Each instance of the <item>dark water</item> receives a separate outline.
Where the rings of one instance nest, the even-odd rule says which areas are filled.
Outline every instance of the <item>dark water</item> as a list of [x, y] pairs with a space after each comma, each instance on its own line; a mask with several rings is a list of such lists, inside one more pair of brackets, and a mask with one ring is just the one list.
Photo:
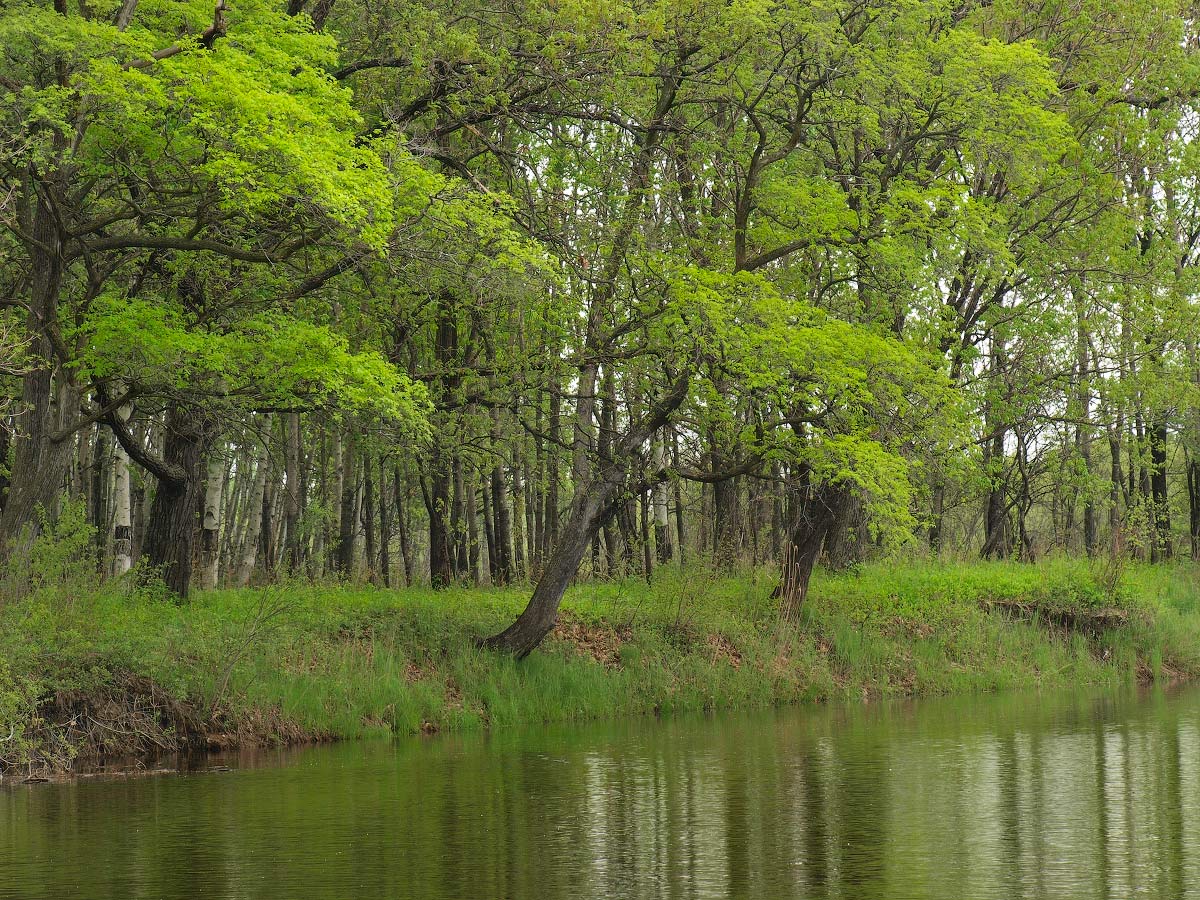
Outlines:
[[708, 897], [986, 900], [990, 898], [1200, 898], [1200, 690], [1173, 694], [1023, 695], [783, 711], [779, 713], [335, 746], [257, 758], [258, 766], [143, 779], [0, 787], [0, 899], [129, 898], [257, 898], [343, 900], [386, 898], [675, 898]]

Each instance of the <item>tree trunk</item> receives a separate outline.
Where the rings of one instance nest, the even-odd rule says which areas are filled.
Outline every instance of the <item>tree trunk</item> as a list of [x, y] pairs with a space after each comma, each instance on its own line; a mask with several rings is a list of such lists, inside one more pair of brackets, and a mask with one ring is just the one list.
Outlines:
[[393, 471], [393, 479], [394, 499], [396, 510], [397, 529], [403, 566], [406, 587], [411, 587], [413, 582], [413, 569], [414, 565], [411, 545], [409, 540], [407, 499], [403, 489], [403, 483], [400, 466], [396, 465]]
[[[21, 399], [24, 412], [16, 418], [18, 431], [15, 437], [11, 482], [0, 520], [0, 561], [35, 538], [40, 528], [39, 510], [50, 520], [55, 516], [57, 499], [64, 488], [71, 464], [72, 441], [53, 438], [67, 427], [77, 408], [76, 392], [67, 384], [51, 338], [58, 328], [57, 307], [63, 276], [62, 238], [45, 195], [40, 193], [34, 203], [30, 275], [30, 303], [27, 326], [31, 339], [29, 351], [35, 367], [22, 377]], [[45, 185], [48, 193], [54, 186]]]
[[454, 581], [460, 582], [465, 578], [467, 569], [467, 541], [465, 517], [464, 479], [461, 455], [455, 455], [452, 466], [452, 486], [453, 494], [451, 506], [450, 527], [451, 564]]
[[89, 519], [94, 529], [98, 559], [103, 560], [107, 551], [107, 544], [109, 532], [108, 522], [109, 518], [107, 490], [108, 482], [108, 462], [110, 455], [106, 432], [98, 426], [94, 426], [96, 431], [92, 445], [92, 458], [90, 466], [89, 511]]
[[376, 498], [371, 455], [363, 453], [363, 494], [362, 507], [363, 527], [365, 539], [366, 571], [368, 582], [374, 585], [378, 583], [377, 527], [375, 502]]
[[[657, 559], [660, 564], [665, 564], [673, 558], [673, 549], [671, 541], [668, 506], [668, 487], [666, 481], [659, 481], [653, 489], [654, 527], [654, 542]], [[654, 468], [658, 471], [666, 470], [665, 439], [660, 434], [654, 444]]]
[[513, 578], [511, 514], [507, 500], [507, 492], [505, 488], [503, 465], [497, 464], [491, 471], [491, 495], [494, 517], [494, 538], [497, 560], [493, 584], [508, 585]]
[[1153, 531], [1152, 559], [1156, 562], [1172, 558], [1172, 548], [1168, 488], [1167, 455], [1168, 428], [1165, 416], [1159, 415], [1149, 430], [1150, 473]]
[[[686, 562], [686, 544], [684, 512], [682, 490], [682, 481], [677, 475], [673, 480], [676, 527], [676, 538], [678, 547], [679, 561], [681, 566]], [[680, 457], [678, 445], [678, 435], [675, 429], [671, 427], [672, 449], [672, 465], [677, 473], [680, 467]]]
[[168, 589], [183, 599], [187, 597], [191, 586], [193, 564], [203, 498], [205, 442], [204, 428], [195, 412], [173, 405], [167, 414], [163, 461], [170, 470], [157, 473], [157, 487], [150, 511], [143, 551], [149, 565], [159, 570]]
[[806, 599], [812, 572], [826, 537], [841, 514], [841, 508], [851, 498], [846, 489], [832, 485], [806, 486], [807, 498], [800, 504], [799, 513], [783, 550], [782, 572], [776, 595], [780, 601], [780, 615], [785, 620], [794, 621]]
[[544, 522], [541, 545], [539, 551], [539, 568], [549, 556], [558, 540], [559, 532], [559, 445], [561, 438], [561, 396], [555, 384], [549, 403], [549, 440], [546, 453], [544, 510], [543, 514]]
[[201, 590], [211, 590], [217, 586], [219, 574], [219, 551], [224, 501], [225, 461], [217, 452], [211, 452], [208, 458], [206, 484], [200, 538], [200, 564], [199, 581]]
[[[235, 582], [238, 587], [244, 587], [250, 583], [256, 561], [260, 538], [270, 465], [269, 448], [265, 439], [256, 456], [256, 463], [253, 482], [248, 499], [248, 517], [245, 536]], [[270, 414], [264, 417], [262, 428], [263, 435], [269, 435], [271, 430]]]
[[[132, 509], [132, 499], [129, 456], [119, 441], [114, 441], [113, 462], [113, 502], [114, 510], [112, 531], [113, 547], [113, 574], [120, 577], [131, 569], [133, 560]], [[122, 406], [116, 413], [127, 424], [132, 410], [127, 406]]]
[[356, 467], [357, 459], [353, 444], [347, 441], [343, 462], [343, 482], [340, 502], [339, 537], [336, 558], [337, 569], [343, 578], [352, 578], [354, 574], [355, 547], [358, 525], [355, 513], [356, 506], [357, 482]]
[[391, 588], [393, 584], [391, 568], [391, 556], [390, 547], [392, 532], [392, 510], [388, 503], [387, 494], [387, 488], [388, 480], [385, 465], [385, 459], [381, 456], [378, 461], [378, 498], [380, 529], [380, 570], [384, 587]]
[[302, 450], [301, 446], [300, 417], [298, 413], [288, 413], [285, 423], [285, 471], [286, 487], [284, 497], [284, 555], [287, 571], [294, 575], [299, 572], [301, 560], [299, 526], [301, 510], [305, 493], [300, 474]]
[[482, 646], [512, 652], [519, 658], [527, 656], [554, 627], [563, 594], [573, 578], [589, 546], [595, 538], [603, 519], [608, 516], [623, 491], [635, 452], [653, 433], [665, 425], [687, 395], [689, 376], [686, 371], [674, 383], [668, 392], [637, 422], [633, 421], [609, 460], [600, 462], [595, 476], [577, 484], [560, 537], [525, 609], [506, 630], [483, 641]]
[[477, 586], [481, 583], [479, 518], [478, 513], [476, 495], [476, 486], [477, 474], [473, 469], [466, 485], [465, 496], [465, 502], [467, 522], [468, 557], [468, 566], [471, 583]]

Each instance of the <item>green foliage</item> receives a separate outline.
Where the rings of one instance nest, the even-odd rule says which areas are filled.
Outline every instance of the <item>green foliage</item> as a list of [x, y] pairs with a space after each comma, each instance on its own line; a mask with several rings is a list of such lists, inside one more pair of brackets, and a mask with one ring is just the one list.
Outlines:
[[1065, 632], [1045, 621], [1014, 618], [988, 604], [1006, 600], [1084, 611], [1104, 602], [1086, 566], [1065, 562], [1038, 567], [994, 563], [965, 566], [871, 565], [857, 573], [817, 576], [798, 631], [780, 626], [770, 594], [770, 572], [730, 577], [697, 571], [663, 572], [652, 587], [636, 581], [582, 584], [568, 593], [560, 625], [543, 652], [521, 662], [475, 649], [474, 637], [496, 630], [524, 604], [519, 590], [380, 591], [291, 585], [274, 591], [207, 592], [185, 607], [163, 602], [130, 580], [63, 597], [48, 591], [0, 609], [0, 720], [26, 743], [0, 750], [7, 766], [32, 757], [44, 764], [50, 736], [36, 712], [51, 690], [84, 696], [101, 694], [129, 673], [148, 679], [204, 715], [216, 713], [209, 729], [241, 730], [244, 739], [294, 739], [299, 735], [355, 737], [387, 731], [403, 733], [770, 704], [808, 699], [973, 691], [1059, 683], [1115, 683], [1148, 676], [1168, 678], [1200, 672], [1200, 587], [1183, 569], [1147, 568], [1131, 571], [1127, 587], [1128, 624], [1099, 634]]

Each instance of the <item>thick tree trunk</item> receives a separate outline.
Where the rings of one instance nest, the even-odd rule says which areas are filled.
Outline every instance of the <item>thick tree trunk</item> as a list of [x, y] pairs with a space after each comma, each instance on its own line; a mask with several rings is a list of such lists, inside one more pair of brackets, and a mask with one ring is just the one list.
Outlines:
[[[741, 525], [738, 479], [726, 478], [713, 483], [713, 544], [714, 562], [718, 569], [729, 571], [738, 563]], [[728, 460], [718, 448], [711, 451], [711, 464], [714, 474], [728, 468]]]
[[814, 487], [808, 485], [805, 489], [808, 495], [799, 507], [799, 513], [783, 549], [782, 571], [780, 582], [775, 592], [780, 602], [780, 616], [785, 620], [794, 621], [806, 599], [813, 569], [820, 555], [824, 541], [841, 514], [843, 506], [851, 499], [847, 489], [833, 485], [821, 485]]
[[205, 432], [194, 411], [172, 406], [167, 415], [163, 461], [170, 471], [156, 473], [158, 482], [147, 525], [143, 550], [149, 565], [159, 570], [168, 589], [183, 599], [190, 591], [204, 485]]
[[[58, 334], [57, 304], [62, 287], [63, 263], [61, 236], [45, 194], [39, 194], [33, 205], [30, 283], [30, 303], [27, 326], [31, 339], [29, 350], [35, 367], [22, 378], [21, 398], [23, 411], [17, 416], [11, 482], [0, 518], [0, 559], [35, 538], [40, 526], [39, 512], [53, 520], [59, 495], [64, 489], [71, 464], [72, 442], [54, 437], [68, 426], [77, 409], [76, 392], [68, 386], [55, 351], [52, 335]], [[47, 193], [55, 187], [45, 185]]]
[[429, 501], [427, 508], [429, 520], [429, 547], [430, 583], [433, 588], [440, 589], [449, 586], [453, 580], [453, 565], [449, 517], [451, 498], [451, 478], [446, 471], [434, 471], [430, 478]]

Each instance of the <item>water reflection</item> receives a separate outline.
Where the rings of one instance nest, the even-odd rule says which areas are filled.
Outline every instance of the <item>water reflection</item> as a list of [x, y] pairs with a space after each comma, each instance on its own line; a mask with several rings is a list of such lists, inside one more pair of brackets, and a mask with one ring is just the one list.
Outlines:
[[1180, 898], [1200, 896], [1200, 691], [1171, 695], [1029, 695], [786, 711], [777, 714], [502, 733], [496, 735], [322, 748], [275, 756], [267, 766], [151, 779], [0, 788], [0, 899], [13, 898], [238, 898], [661, 898], [1006, 898]]

